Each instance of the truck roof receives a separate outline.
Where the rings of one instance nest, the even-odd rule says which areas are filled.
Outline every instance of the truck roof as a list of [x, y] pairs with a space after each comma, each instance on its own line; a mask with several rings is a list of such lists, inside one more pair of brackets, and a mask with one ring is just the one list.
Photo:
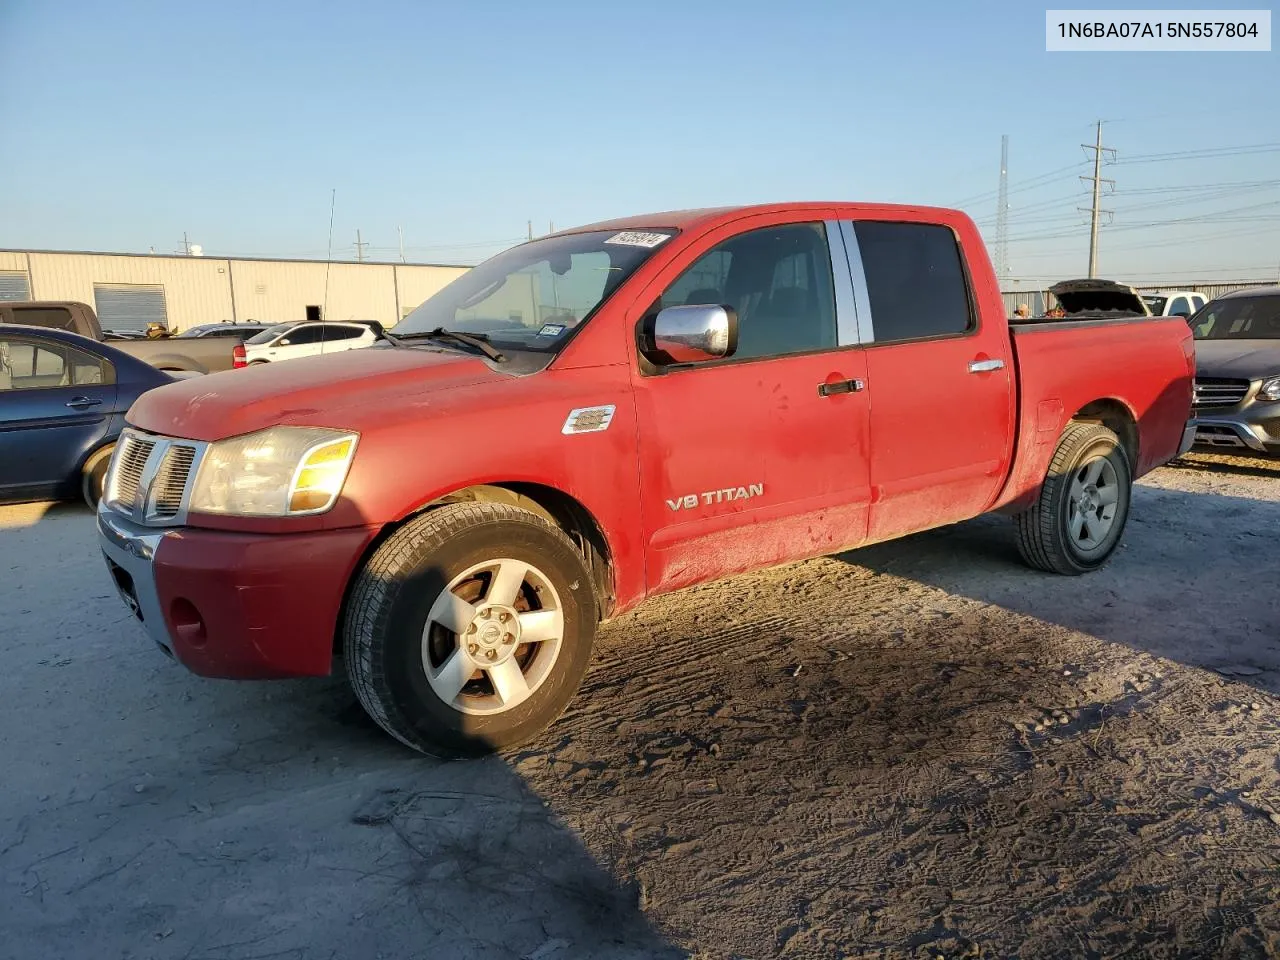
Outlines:
[[1280, 285], [1247, 287], [1221, 295], [1220, 299], [1224, 299], [1245, 298], [1255, 296], [1275, 296], [1280, 295]]
[[567, 235], [594, 231], [666, 228], [673, 228], [683, 231], [695, 227], [705, 228], [720, 222], [728, 222], [747, 215], [812, 210], [830, 210], [834, 208], [843, 216], [880, 216], [910, 213], [914, 219], [926, 214], [954, 216], [957, 212], [951, 209], [914, 205], [837, 201], [811, 202], [788, 202], [685, 209], [636, 215], [582, 225], [560, 231], [552, 235]]

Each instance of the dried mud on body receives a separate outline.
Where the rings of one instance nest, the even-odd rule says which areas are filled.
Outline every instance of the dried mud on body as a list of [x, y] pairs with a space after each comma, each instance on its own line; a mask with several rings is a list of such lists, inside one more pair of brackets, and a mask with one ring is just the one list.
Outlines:
[[0, 818], [0, 957], [104, 956], [242, 960], [251, 957], [824, 957], [1263, 957], [1280, 955], [1280, 561], [1280, 465], [1195, 455], [1142, 481], [1121, 552], [1104, 572], [1076, 579], [1036, 574], [1018, 565], [1011, 528], [999, 517], [707, 586], [652, 602], [604, 627], [585, 687], [561, 721], [530, 747], [481, 762], [439, 763], [415, 758], [371, 728], [340, 681], [251, 685], [201, 682], [159, 657], [109, 591], [87, 514], [0, 509], [0, 559], [11, 665], [0, 682], [12, 718], [0, 742], [8, 799]]

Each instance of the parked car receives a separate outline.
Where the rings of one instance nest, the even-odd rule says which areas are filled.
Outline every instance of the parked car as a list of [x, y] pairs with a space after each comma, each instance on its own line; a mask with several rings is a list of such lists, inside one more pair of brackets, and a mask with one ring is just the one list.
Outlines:
[[102, 329], [92, 308], [86, 304], [72, 301], [20, 301], [16, 302], [0, 302], [0, 324], [18, 324], [70, 331], [99, 342], [110, 342], [112, 346], [161, 370], [170, 371], [190, 371], [202, 374], [244, 366], [243, 356], [237, 356], [236, 345], [224, 339], [184, 340], [170, 337], [154, 339], [130, 336], [109, 337]]
[[[1193, 340], [1185, 321], [1136, 315], [1092, 321], [1010, 324], [978, 229], [965, 213], [920, 207], [825, 203], [672, 212], [581, 227], [516, 246], [461, 276], [408, 315], [386, 344], [271, 371], [250, 369], [143, 396], [132, 410], [98, 515], [100, 542], [118, 589], [155, 640], [196, 674], [243, 679], [328, 674], [337, 642], [361, 704], [388, 733], [423, 752], [464, 755], [512, 745], [534, 736], [561, 714], [586, 670], [597, 624], [659, 594], [728, 575], [898, 537], [996, 510], [1015, 515], [1020, 554], [1032, 568], [1072, 575], [1099, 569], [1115, 550], [1129, 514], [1132, 482], [1189, 447]], [[144, 490], [138, 476], [164, 477]]]
[[1194, 397], [1196, 423], [1195, 442], [1199, 445], [1275, 456], [1280, 454], [1280, 286], [1242, 289], [1211, 301], [1188, 321], [1195, 336], [1197, 367]]
[[201, 338], [232, 338], [242, 343], [248, 339], [269, 328], [269, 324], [250, 322], [226, 322], [205, 324], [188, 328], [177, 335], [178, 339]]
[[302, 322], [273, 325], [245, 341], [246, 359], [249, 365], [307, 357], [371, 346], [379, 340], [379, 327], [370, 323], [356, 322]]
[[1171, 290], [1142, 295], [1142, 299], [1153, 316], [1180, 316], [1187, 318], [1199, 311], [1207, 302], [1207, 295], [1193, 291], [1181, 290]]
[[98, 503], [109, 460], [129, 407], [145, 391], [174, 382], [174, 378], [111, 346], [62, 330], [3, 324], [0, 328], [0, 502], [83, 497], [92, 507]]

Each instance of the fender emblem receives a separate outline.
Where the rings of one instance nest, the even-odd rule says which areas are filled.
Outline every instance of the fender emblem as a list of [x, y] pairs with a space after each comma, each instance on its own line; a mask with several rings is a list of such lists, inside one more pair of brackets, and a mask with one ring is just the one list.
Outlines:
[[604, 431], [610, 426], [616, 408], [614, 404], [589, 407], [577, 408], [570, 411], [562, 428], [562, 434], [566, 435]]

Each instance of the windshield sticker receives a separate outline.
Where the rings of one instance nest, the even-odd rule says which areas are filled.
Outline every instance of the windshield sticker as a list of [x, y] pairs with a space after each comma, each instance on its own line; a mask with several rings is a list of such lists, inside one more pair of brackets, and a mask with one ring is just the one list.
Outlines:
[[541, 337], [553, 337], [558, 336], [564, 332], [567, 327], [563, 324], [547, 323], [539, 330], [536, 336]]
[[670, 238], [668, 234], [648, 232], [630, 231], [625, 231], [612, 236], [603, 243], [654, 248]]

